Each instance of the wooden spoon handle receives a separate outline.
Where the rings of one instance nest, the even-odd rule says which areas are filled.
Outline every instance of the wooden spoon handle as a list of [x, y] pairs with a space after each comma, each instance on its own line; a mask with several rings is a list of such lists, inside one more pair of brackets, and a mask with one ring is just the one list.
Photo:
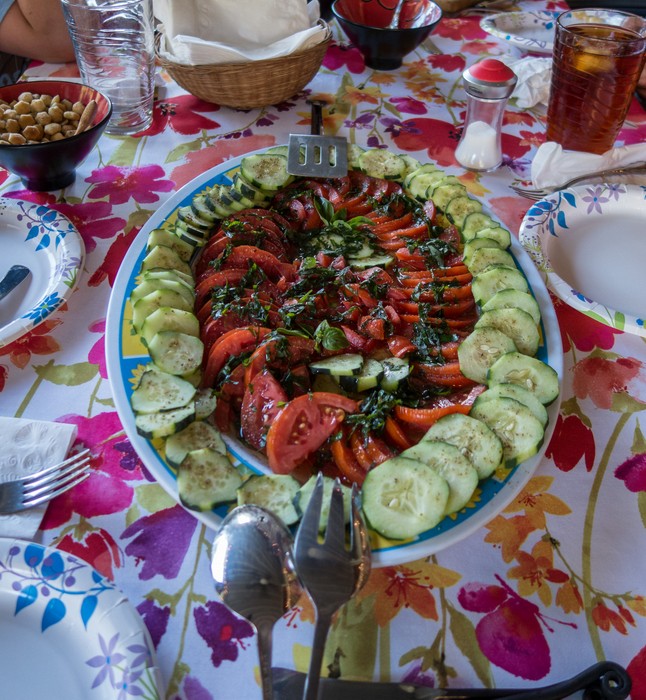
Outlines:
[[80, 117], [75, 134], [76, 135], [84, 131], [89, 128], [92, 124], [93, 119], [97, 108], [97, 104], [95, 100], [91, 100], [85, 107]]

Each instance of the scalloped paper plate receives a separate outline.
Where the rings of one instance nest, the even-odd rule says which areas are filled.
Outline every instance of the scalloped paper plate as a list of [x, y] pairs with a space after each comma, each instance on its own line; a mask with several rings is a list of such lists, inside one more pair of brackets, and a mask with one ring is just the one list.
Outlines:
[[[243, 158], [237, 157], [207, 171], [183, 187], [151, 216], [130, 247], [120, 267], [111, 295], [106, 332], [106, 352], [109, 377], [118, 414], [130, 441], [149, 470], [171, 497], [178, 500], [175, 471], [163, 460], [163, 448], [137, 434], [130, 398], [141, 372], [150, 359], [138, 336], [131, 334], [132, 309], [129, 301], [145, 252], [148, 235], [152, 229], [171, 225], [176, 219], [176, 208], [190, 203], [194, 196], [217, 183], [229, 185]], [[429, 555], [453, 544], [474, 532], [488, 522], [517, 496], [533, 474], [549, 441], [558, 413], [559, 399], [548, 408], [550, 417], [541, 452], [514, 468], [491, 477], [479, 483], [477, 496], [458, 514], [446, 518], [436, 527], [409, 541], [387, 541], [372, 533], [373, 566], [388, 566], [411, 561]], [[560, 378], [562, 374], [562, 349], [558, 324], [547, 288], [528, 255], [516, 239], [512, 236], [512, 253], [525, 275], [542, 311], [542, 334], [544, 343], [539, 350], [538, 357], [552, 366]], [[240, 441], [224, 436], [232, 459], [258, 473], [270, 473], [267, 463]], [[216, 530], [227, 511], [226, 506], [207, 513], [188, 511], [208, 526]]]
[[84, 243], [73, 224], [62, 214], [43, 205], [25, 201], [0, 197], [0, 249], [2, 253], [0, 277], [15, 263], [28, 267], [32, 273], [12, 292], [0, 302], [0, 348], [14, 341], [41, 323], [58, 309], [68, 298], [76, 287], [85, 258]]
[[552, 54], [556, 18], [560, 15], [560, 11], [538, 11], [534, 12], [508, 12], [482, 17], [480, 24], [483, 30], [490, 34], [527, 52], [550, 55]]
[[64, 551], [23, 540], [0, 538], [0, 670], [3, 698], [44, 698], [63, 697], [67, 700], [116, 700], [127, 697], [137, 697], [143, 700], [162, 700], [161, 677], [155, 662], [154, 648], [148, 632], [139, 614], [112, 582], [102, 576], [89, 565]]
[[519, 234], [520, 241], [545, 277], [549, 288], [563, 301], [592, 318], [613, 328], [646, 337], [646, 276], [643, 271], [646, 254], [646, 186], [609, 183], [577, 186], [556, 192], [533, 205], [524, 217]]

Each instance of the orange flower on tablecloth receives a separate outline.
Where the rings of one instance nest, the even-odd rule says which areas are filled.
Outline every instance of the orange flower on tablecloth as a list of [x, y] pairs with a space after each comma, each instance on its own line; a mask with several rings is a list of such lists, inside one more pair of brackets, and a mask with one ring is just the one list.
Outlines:
[[511, 513], [522, 511], [530, 520], [536, 529], [544, 529], [546, 525], [545, 515], [567, 515], [571, 513], [571, 509], [562, 500], [547, 492], [553, 482], [553, 477], [541, 476], [534, 476], [526, 486], [504, 511], [506, 513]]
[[367, 583], [356, 599], [361, 600], [375, 594], [375, 619], [380, 628], [386, 625], [404, 608], [410, 608], [423, 618], [437, 620], [438, 616], [435, 598], [432, 592], [434, 588], [445, 588], [456, 584], [460, 578], [460, 574], [435, 564], [421, 560], [404, 566], [392, 567], [383, 567], [372, 571]]
[[614, 359], [598, 356], [589, 356], [576, 364], [573, 369], [573, 386], [574, 394], [580, 399], [590, 398], [597, 407], [608, 410], [612, 408], [614, 395], [626, 392], [628, 383], [638, 376], [643, 367], [643, 363], [635, 358], [625, 357]]
[[584, 606], [582, 597], [579, 589], [572, 579], [568, 579], [557, 591], [555, 598], [556, 605], [562, 609], [566, 613], [571, 613], [578, 614], [583, 610]]
[[484, 526], [490, 531], [485, 537], [485, 542], [501, 547], [501, 554], [504, 562], [508, 562], [512, 561], [529, 535], [537, 529], [529, 518], [523, 515], [507, 518], [499, 514]]
[[617, 611], [610, 609], [602, 600], [598, 600], [592, 605], [591, 615], [594, 622], [601, 630], [608, 632], [613, 629], [625, 636], [628, 632], [626, 625], [627, 620]]
[[57, 352], [61, 349], [58, 341], [47, 334], [58, 326], [62, 321], [58, 319], [47, 319], [29, 332], [20, 338], [0, 349], [0, 356], [8, 355], [10, 360], [13, 365], [21, 369], [27, 365], [33, 355], [44, 355], [53, 354]]
[[564, 583], [570, 579], [567, 573], [554, 567], [552, 546], [549, 541], [540, 540], [535, 545], [530, 553], [519, 551], [516, 557], [518, 565], [510, 568], [508, 574], [509, 578], [518, 580], [518, 592], [524, 597], [528, 597], [535, 593], [537, 593], [543, 604], [548, 607], [552, 602], [552, 590], [549, 583]]
[[361, 88], [351, 85], [347, 85], [344, 90], [343, 95], [343, 99], [353, 105], [357, 105], [363, 103], [374, 104], [378, 104], [380, 100], [385, 98], [386, 96], [379, 88], [373, 87], [365, 87]]

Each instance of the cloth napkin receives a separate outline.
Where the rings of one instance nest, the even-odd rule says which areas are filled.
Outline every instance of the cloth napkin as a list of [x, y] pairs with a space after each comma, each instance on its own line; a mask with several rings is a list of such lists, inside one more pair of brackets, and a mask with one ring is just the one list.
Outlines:
[[[56, 464], [65, 458], [76, 437], [78, 426], [52, 422], [0, 417], [0, 483], [28, 475], [45, 466]], [[32, 539], [37, 532], [46, 508], [46, 504], [19, 513], [0, 515], [0, 536]]]
[[500, 57], [498, 58], [516, 73], [518, 80], [511, 97], [519, 108], [525, 109], [541, 104], [547, 105], [549, 97], [551, 76], [552, 57], [526, 57], [519, 59], [513, 59], [509, 57]]
[[534, 186], [538, 188], [549, 187], [556, 187], [575, 177], [608, 169], [623, 167], [642, 162], [646, 162], [646, 143], [635, 144], [614, 148], [601, 155], [565, 150], [559, 144], [552, 142], [546, 142], [539, 147], [531, 165], [531, 176]]
[[161, 34], [160, 53], [167, 60], [186, 65], [196, 65], [251, 61], [286, 55], [321, 42], [326, 37], [327, 25], [319, 22], [320, 12], [318, 1], [293, 0], [190, 0], [154, 0], [154, 14], [161, 24], [157, 27]]

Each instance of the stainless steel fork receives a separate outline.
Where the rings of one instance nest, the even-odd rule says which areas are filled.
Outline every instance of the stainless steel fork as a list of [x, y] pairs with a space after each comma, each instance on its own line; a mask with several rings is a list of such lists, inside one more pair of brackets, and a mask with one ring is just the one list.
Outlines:
[[328, 517], [323, 541], [319, 542], [319, 527], [324, 487], [323, 476], [319, 473], [311, 499], [304, 514], [295, 539], [294, 559], [297, 572], [314, 605], [316, 613], [316, 620], [310, 665], [303, 696], [304, 700], [317, 700], [323, 654], [332, 617], [366, 582], [370, 569], [370, 548], [367, 531], [360, 509], [358, 491], [355, 484], [352, 493], [350, 539], [350, 549], [346, 549], [346, 531], [343, 498], [340, 482], [336, 480], [332, 490]]
[[557, 187], [541, 188], [524, 188], [517, 185], [510, 185], [511, 189], [521, 196], [538, 201], [559, 190], [563, 190], [575, 184], [595, 179], [619, 175], [643, 172], [646, 172], [646, 163], [641, 162], [636, 164], [619, 168], [609, 169], [583, 175], [569, 180]]
[[89, 476], [90, 462], [90, 452], [88, 448], [55, 465], [48, 467], [28, 476], [15, 480], [0, 483], [0, 514], [6, 514], [18, 512], [44, 503], [61, 494], [80, 483]]

